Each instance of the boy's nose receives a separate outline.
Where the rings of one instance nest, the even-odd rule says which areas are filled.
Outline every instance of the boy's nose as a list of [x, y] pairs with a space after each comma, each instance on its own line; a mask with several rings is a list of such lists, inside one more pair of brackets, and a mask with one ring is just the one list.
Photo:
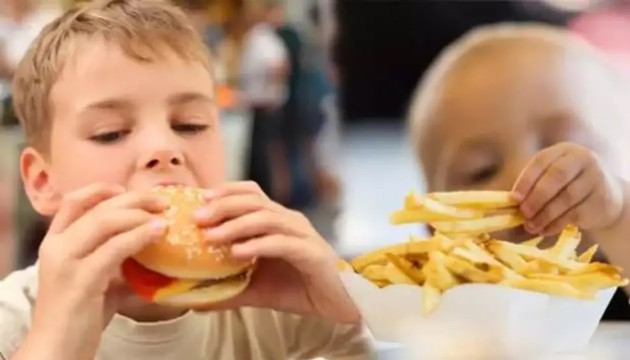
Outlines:
[[184, 165], [184, 158], [182, 154], [174, 151], [166, 150], [162, 150], [160, 151], [156, 151], [150, 154], [140, 161], [139, 167], [148, 170], [161, 170]]

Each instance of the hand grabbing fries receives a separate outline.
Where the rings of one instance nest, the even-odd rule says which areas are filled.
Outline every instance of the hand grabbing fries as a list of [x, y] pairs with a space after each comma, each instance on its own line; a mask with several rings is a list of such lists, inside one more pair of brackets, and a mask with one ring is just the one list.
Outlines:
[[598, 248], [594, 246], [578, 256], [576, 250], [581, 240], [581, 234], [575, 226], [567, 226], [552, 247], [543, 249], [538, 246], [543, 238], [536, 238], [519, 244], [493, 239], [490, 233], [515, 227], [523, 224], [523, 218], [517, 209], [517, 205], [508, 192], [481, 191], [434, 193], [422, 197], [410, 193], [405, 199], [403, 209], [393, 213], [391, 220], [392, 224], [427, 223], [437, 231], [428, 239], [412, 238], [407, 242], [380, 249], [355, 258], [351, 263], [353, 270], [380, 287], [398, 284], [423, 286], [423, 309], [426, 315], [437, 307], [442, 293], [455, 286], [468, 283], [489, 283], [549, 294], [584, 299], [593, 299], [598, 291], [611, 287], [624, 286], [629, 282], [621, 276], [620, 269], [612, 265], [590, 261]]

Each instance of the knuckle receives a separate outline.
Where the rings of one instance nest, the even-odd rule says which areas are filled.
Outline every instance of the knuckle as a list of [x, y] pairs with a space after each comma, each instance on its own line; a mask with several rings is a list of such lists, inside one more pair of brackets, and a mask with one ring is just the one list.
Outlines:
[[568, 186], [563, 192], [560, 198], [560, 199], [567, 207], [569, 206], [573, 206], [577, 201], [579, 199], [584, 197], [584, 190], [577, 186], [578, 185], [574, 185], [572, 186]]
[[566, 168], [559, 166], [553, 166], [548, 169], [548, 175], [550, 182], [554, 183], [558, 182], [560, 183], [564, 183], [569, 180], [569, 174]]

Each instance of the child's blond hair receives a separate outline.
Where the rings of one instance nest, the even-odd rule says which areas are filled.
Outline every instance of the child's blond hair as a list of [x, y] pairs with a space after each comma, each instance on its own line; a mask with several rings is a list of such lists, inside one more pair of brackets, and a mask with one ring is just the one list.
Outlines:
[[[614, 153], [613, 166], [620, 176], [630, 177], [630, 162], [623, 160], [624, 155], [630, 147], [628, 143], [630, 114], [630, 81], [610, 63], [593, 47], [575, 34], [561, 28], [535, 23], [502, 23], [478, 27], [466, 34], [445, 49], [430, 66], [414, 92], [408, 114], [409, 131], [416, 156], [420, 156], [423, 139], [427, 136], [426, 131], [440, 87], [450, 73], [463, 61], [470, 56], [497, 42], [510, 43], [517, 41], [531, 41], [552, 46], [562, 52], [565, 76], [580, 77], [578, 81], [566, 81], [565, 89], [576, 105], [576, 112], [582, 117], [597, 137], [606, 141]], [[589, 95], [590, 99], [583, 98]]]
[[53, 105], [50, 98], [51, 90], [70, 58], [80, 52], [86, 38], [99, 37], [120, 47], [129, 56], [138, 61], [149, 62], [156, 61], [165, 51], [171, 51], [188, 61], [199, 61], [210, 70], [210, 59], [206, 47], [184, 13], [167, 1], [155, 0], [98, 0], [90, 2], [83, 3], [46, 26], [34, 42], [16, 70], [12, 90], [15, 112], [20, 121], [28, 143], [41, 151], [48, 152], [52, 123]]

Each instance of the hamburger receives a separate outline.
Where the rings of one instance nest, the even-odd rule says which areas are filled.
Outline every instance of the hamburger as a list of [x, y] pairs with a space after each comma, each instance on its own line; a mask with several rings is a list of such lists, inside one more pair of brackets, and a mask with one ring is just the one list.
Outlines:
[[170, 205], [161, 215], [166, 221], [168, 227], [161, 239], [150, 244], [140, 252], [124, 262], [122, 268], [123, 277], [138, 296], [147, 301], [169, 306], [189, 308], [194, 308], [227, 300], [238, 295], [245, 290], [249, 283], [255, 262], [234, 259], [230, 255], [229, 247], [212, 247], [205, 239], [201, 230], [195, 223], [193, 219], [194, 212], [205, 204], [202, 189], [179, 186], [161, 186], [154, 190], [169, 200]]

